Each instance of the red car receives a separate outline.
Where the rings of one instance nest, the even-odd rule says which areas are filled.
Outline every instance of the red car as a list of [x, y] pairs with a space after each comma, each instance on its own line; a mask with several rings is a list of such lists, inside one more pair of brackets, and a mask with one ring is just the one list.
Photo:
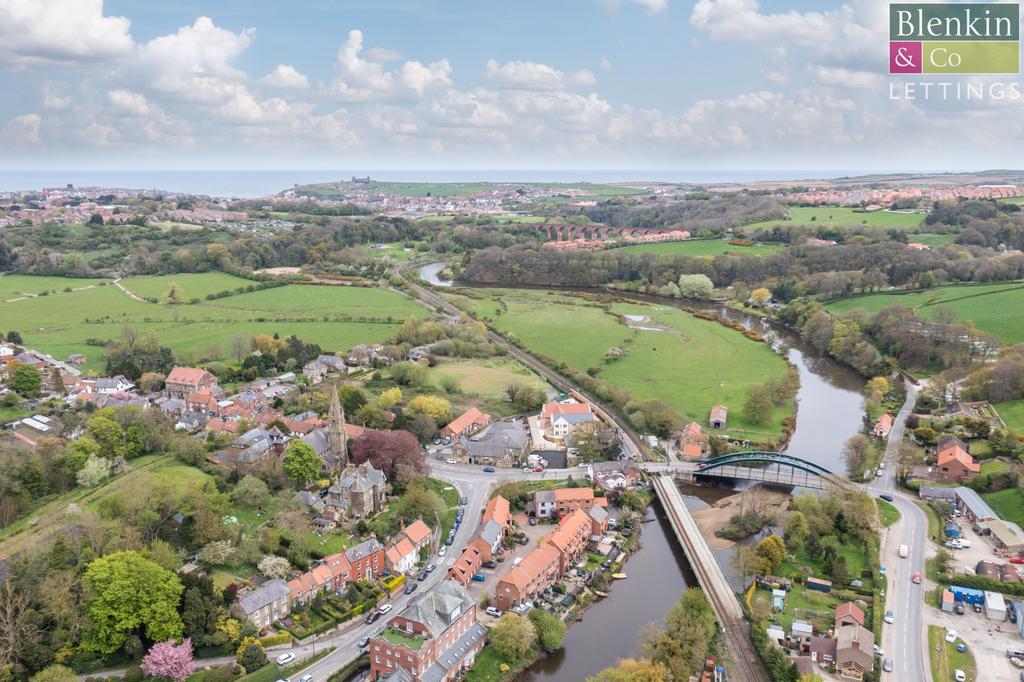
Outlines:
[[541, 473], [545, 470], [543, 469], [545, 468], [537, 466], [539, 467], [536, 467], [532, 470], [536, 473]]
[[1024, 557], [1018, 556], [1014, 556], [1009, 559], [1010, 564], [1011, 563], [1016, 564], [1024, 564]]
[[915, 584], [920, 584], [922, 581], [921, 573], [918, 571], [913, 572], [912, 581]]

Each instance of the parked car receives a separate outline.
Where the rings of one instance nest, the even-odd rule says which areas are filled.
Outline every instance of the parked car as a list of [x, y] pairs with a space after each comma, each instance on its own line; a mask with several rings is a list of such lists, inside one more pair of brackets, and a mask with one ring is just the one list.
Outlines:
[[445, 460], [447, 464], [457, 464], [457, 460], [453, 458], [449, 458]]
[[950, 643], [955, 642], [958, 638], [958, 634], [956, 630], [947, 630], [945, 637], [945, 642]]
[[417, 580], [421, 582], [426, 580], [430, 574], [425, 570], [419, 574], [417, 578]]
[[391, 604], [387, 603], [379, 607], [379, 611], [382, 615], [388, 613], [393, 608]]
[[483, 568], [492, 569], [496, 568], [497, 565], [495, 561], [491, 560], [487, 560], [489, 561], [485, 561], [481, 564]]
[[960, 669], [956, 669], [954, 672], [954, 679], [958, 682], [966, 682], [966, 675], [964, 671]]
[[973, 604], [973, 608], [976, 613], [981, 613], [982, 611], [982, 607], [981, 605], [976, 603], [977, 604]]
[[884, 500], [888, 502], [893, 502], [894, 500], [893, 496], [891, 495], [886, 494], [883, 494], [879, 495], [880, 499]]
[[445, 545], [449, 546], [453, 544], [454, 538], [453, 536], [450, 536], [446, 538]]
[[1024, 557], [1020, 556], [1012, 556], [1014, 557], [1010, 557], [1009, 562], [1013, 564], [1024, 564]]
[[439, 438], [434, 440], [434, 445], [439, 445], [443, 442]]
[[529, 516], [529, 525], [533, 526], [537, 526], [537, 521], [536, 517], [531, 516], [530, 518]]
[[490, 606], [485, 609], [486, 614], [495, 617], [499, 617], [503, 614], [500, 610], [492, 606]]
[[486, 466], [484, 467], [483, 467], [482, 471], [486, 473], [495, 473], [495, 468], [490, 466]]
[[472, 574], [472, 580], [478, 582], [483, 582], [487, 579], [486, 578], [485, 574], [479, 572]]
[[876, 657], [880, 657], [884, 655], [884, 651], [883, 651], [882, 647], [877, 644], [876, 643], [873, 647], [873, 652]]
[[589, 467], [591, 465], [587, 462], [581, 462], [577, 464], [577, 468], [579, 468], [584, 469]]
[[436, 564], [432, 562], [428, 563], [424, 570], [428, 574], [432, 572], [436, 569]]
[[468, 504], [468, 497], [464, 496], [463, 495], [460, 499], [460, 505], [464, 505], [463, 506]]
[[404, 594], [408, 595], [414, 592], [418, 587], [418, 583], [412, 582], [408, 582], [404, 590]]
[[294, 653], [287, 652], [280, 655], [276, 658], [277, 665], [281, 666], [289, 664], [295, 661], [296, 657]]
[[516, 542], [521, 545], [525, 545], [528, 544], [529, 540], [525, 537], [519, 537], [521, 538], [517, 538]]
[[442, 545], [439, 549], [437, 554], [441, 557], [445, 556], [447, 551], [447, 547], [446, 545]]
[[370, 636], [366, 636], [359, 640], [358, 645], [359, 648], [364, 648], [369, 645], [368, 644], [370, 640]]
[[922, 581], [922, 579], [920, 571], [915, 571], [913, 574], [912, 578], [912, 582], [915, 584], [920, 584]]
[[883, 663], [883, 670], [886, 672], [892, 672], [893, 668], [893, 662], [891, 658], [886, 658]]
[[887, 610], [884, 615], [884, 619], [885, 623], [892, 624], [895, 622], [895, 617], [893, 611]]
[[365, 620], [365, 624], [371, 624], [375, 622], [383, 614], [377, 609], [373, 609], [375, 610], [370, 611], [367, 616]]
[[309, 674], [306, 674], [299, 678], [299, 682], [312, 682], [313, 678], [313, 676]]
[[955, 605], [955, 611], [958, 615], [962, 615], [965, 613], [965, 609], [963, 603], [959, 602]]
[[538, 466], [533, 468], [533, 472], [536, 473], [541, 473], [544, 471], [544, 467]]
[[967, 646], [965, 643], [961, 642], [956, 647], [957, 652], [962, 653], [966, 652], [967, 648]]
[[532, 471], [533, 470], [529, 467], [522, 467], [522, 471], [525, 473], [531, 473]]

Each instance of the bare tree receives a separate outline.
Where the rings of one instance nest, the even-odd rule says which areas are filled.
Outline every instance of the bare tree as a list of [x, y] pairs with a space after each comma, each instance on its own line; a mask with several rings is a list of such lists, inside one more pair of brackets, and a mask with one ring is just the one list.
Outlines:
[[29, 614], [30, 600], [27, 592], [17, 590], [8, 579], [0, 588], [0, 667], [16, 664], [18, 652], [22, 650], [37, 637], [40, 631], [31, 621]]

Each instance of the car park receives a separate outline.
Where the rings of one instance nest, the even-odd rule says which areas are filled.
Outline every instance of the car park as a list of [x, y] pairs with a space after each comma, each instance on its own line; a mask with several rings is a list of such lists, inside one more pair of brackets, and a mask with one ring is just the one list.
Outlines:
[[294, 653], [289, 652], [279, 655], [276, 659], [276, 663], [281, 666], [286, 665], [295, 661], [296, 657]]
[[486, 614], [495, 617], [499, 617], [503, 614], [500, 610], [492, 606], [490, 606], [485, 609]]

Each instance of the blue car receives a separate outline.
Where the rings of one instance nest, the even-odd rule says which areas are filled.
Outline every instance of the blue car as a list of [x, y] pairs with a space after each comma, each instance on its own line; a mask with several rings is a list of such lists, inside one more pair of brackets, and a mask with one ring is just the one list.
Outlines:
[[480, 582], [484, 582], [486, 578], [484, 574], [478, 572], [473, 574], [472, 579], [473, 581]]
[[493, 473], [496, 471], [494, 467], [488, 466], [484, 466], [486, 467], [483, 467], [482, 471], [486, 473]]

